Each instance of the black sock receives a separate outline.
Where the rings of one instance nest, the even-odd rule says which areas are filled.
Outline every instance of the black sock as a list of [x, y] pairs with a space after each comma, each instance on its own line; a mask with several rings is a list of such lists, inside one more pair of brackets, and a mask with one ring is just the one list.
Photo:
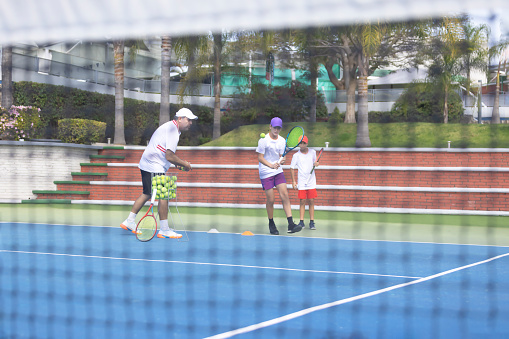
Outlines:
[[275, 225], [274, 220], [273, 219], [269, 219], [269, 224], [271, 225]]
[[293, 223], [293, 217], [289, 217], [287, 218], [288, 222], [288, 225], [292, 225]]
[[299, 221], [302, 223], [304, 223], [304, 220], [302, 219]]

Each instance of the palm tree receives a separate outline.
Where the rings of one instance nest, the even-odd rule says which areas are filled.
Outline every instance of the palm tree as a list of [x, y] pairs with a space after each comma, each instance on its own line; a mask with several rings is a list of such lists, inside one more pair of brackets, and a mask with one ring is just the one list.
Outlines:
[[359, 25], [353, 31], [354, 34], [352, 39], [357, 51], [357, 62], [359, 75], [358, 78], [358, 97], [357, 130], [356, 147], [370, 147], [371, 143], [369, 138], [368, 115], [368, 78], [370, 70], [370, 62], [372, 58], [377, 52], [387, 31], [387, 27], [382, 24], [369, 24]]
[[500, 81], [501, 67], [504, 63], [504, 70], [507, 63], [509, 48], [509, 41], [505, 41], [494, 46], [490, 50], [490, 55], [493, 57], [497, 56], [499, 58], [498, 63], [497, 72], [495, 77], [496, 79], [496, 85], [494, 101], [491, 122], [493, 124], [500, 124], [501, 120], [500, 119], [499, 105], [500, 97]]
[[323, 35], [328, 33], [326, 29], [314, 28], [309, 28], [301, 30], [296, 30], [294, 33], [294, 41], [303, 58], [304, 64], [304, 68], [310, 81], [310, 87], [311, 93], [310, 97], [311, 101], [309, 115], [309, 122], [316, 122], [317, 89], [318, 79], [320, 72], [319, 70], [320, 64], [324, 64], [327, 62], [328, 50], [319, 45], [319, 42], [323, 40]]
[[467, 18], [460, 23], [463, 29], [464, 38], [463, 42], [465, 45], [465, 54], [463, 58], [463, 67], [466, 72], [466, 79], [465, 88], [468, 96], [470, 92], [471, 80], [471, 69], [477, 69], [482, 71], [486, 71], [488, 52], [488, 47], [487, 49], [489, 29], [488, 26], [484, 25], [475, 26], [471, 24]]
[[114, 51], [114, 71], [115, 93], [115, 120], [114, 139], [114, 143], [124, 145], [126, 144], [125, 140], [124, 127], [124, 40], [116, 40], [113, 45]]
[[7, 109], [10, 109], [13, 103], [13, 98], [12, 75], [12, 46], [3, 46], [2, 51], [2, 93], [1, 106]]
[[223, 33], [213, 33], [213, 57], [214, 83], [213, 87], [214, 91], [214, 109], [213, 130], [212, 139], [214, 140], [220, 137], [221, 133], [220, 123], [221, 121], [220, 99], [221, 93], [221, 69], [222, 63], [223, 41]]
[[170, 74], [171, 52], [171, 45], [172, 41], [170, 36], [165, 35], [161, 37], [161, 100], [160, 104], [159, 125], [161, 125], [170, 120]]
[[446, 17], [431, 23], [428, 29], [428, 33], [430, 37], [430, 43], [427, 49], [427, 54], [432, 63], [429, 68], [428, 74], [435, 83], [442, 88], [444, 96], [443, 113], [443, 122], [448, 123], [449, 113], [448, 98], [452, 88], [452, 83], [453, 77], [460, 74], [463, 68], [462, 61], [466, 53], [467, 46], [464, 42], [463, 29], [461, 25], [464, 18], [450, 17]]

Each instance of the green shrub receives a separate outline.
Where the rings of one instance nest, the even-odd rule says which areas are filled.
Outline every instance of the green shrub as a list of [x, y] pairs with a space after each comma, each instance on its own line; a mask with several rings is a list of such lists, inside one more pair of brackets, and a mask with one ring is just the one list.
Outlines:
[[[114, 138], [115, 108], [114, 96], [92, 92], [61, 86], [28, 82], [14, 82], [13, 87], [13, 94], [14, 102], [18, 105], [31, 105], [41, 108], [40, 117], [43, 127], [42, 133], [45, 138], [60, 138], [58, 128], [60, 119], [82, 119], [99, 121], [106, 123], [105, 137]], [[127, 144], [145, 145], [159, 124], [160, 103], [124, 98], [124, 105], [125, 139]], [[196, 105], [186, 105], [200, 118], [193, 124], [190, 132], [182, 134], [179, 145], [200, 145], [200, 139], [205, 140], [212, 137], [213, 110], [208, 107]], [[170, 116], [173, 117], [181, 105], [170, 104]]]
[[32, 106], [11, 106], [11, 109], [0, 108], [0, 134], [2, 139], [13, 140], [36, 138], [40, 137], [42, 130], [42, 126], [43, 124], [40, 118], [40, 109]]
[[58, 121], [58, 138], [64, 142], [68, 143], [85, 144], [90, 144], [104, 141], [105, 137], [106, 123], [97, 121], [82, 119], [62, 119]]
[[[291, 122], [304, 121], [309, 118], [309, 114], [313, 100], [313, 92], [310, 86], [298, 81], [290, 81], [286, 86], [272, 86], [259, 83], [252, 84], [250, 92], [236, 94], [235, 99], [229, 102], [221, 121], [221, 125], [222, 133], [226, 133], [242, 125], [257, 123], [269, 123], [272, 118], [276, 116], [282, 118], [286, 122]], [[317, 118], [328, 116], [324, 98], [322, 92], [317, 92], [316, 113]]]
[[[444, 98], [444, 93], [441, 87], [432, 83], [412, 83], [402, 95], [398, 99], [391, 109], [391, 118], [383, 122], [426, 122], [439, 123], [443, 122]], [[451, 90], [448, 96], [448, 121], [452, 123], [459, 123], [464, 110], [462, 102], [459, 94]]]
[[328, 122], [332, 124], [336, 124], [340, 123], [344, 121], [344, 114], [341, 114], [340, 111], [337, 106], [336, 106], [330, 116]]

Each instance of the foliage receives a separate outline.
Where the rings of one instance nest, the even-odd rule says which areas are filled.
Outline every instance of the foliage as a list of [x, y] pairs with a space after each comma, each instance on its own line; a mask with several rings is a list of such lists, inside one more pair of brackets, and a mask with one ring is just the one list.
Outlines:
[[66, 143], [87, 144], [95, 143], [104, 141], [106, 127], [106, 123], [92, 120], [80, 119], [62, 119], [58, 121], [58, 135], [59, 139]]
[[[436, 123], [443, 122], [443, 114], [444, 96], [442, 88], [431, 83], [412, 83], [407, 89], [398, 99], [391, 109], [390, 116], [385, 119], [387, 120], [378, 122], [431, 122]], [[464, 110], [460, 96], [455, 92], [448, 92], [449, 122], [459, 122]], [[372, 120], [370, 115], [370, 121], [377, 122]]]
[[[252, 84], [250, 93], [240, 93], [235, 96], [235, 100], [229, 102], [221, 121], [222, 131], [224, 133], [242, 125], [256, 123], [269, 123], [272, 118], [277, 116], [288, 122], [304, 121], [308, 119], [312, 101], [312, 96], [313, 92], [309, 86], [298, 81], [291, 81], [285, 86], [272, 86], [258, 83]], [[322, 117], [326, 117], [328, 113], [322, 93], [317, 93], [317, 118]]]
[[341, 114], [338, 108], [339, 107], [335, 107], [329, 118], [328, 122], [332, 124], [337, 124], [342, 122], [343, 120], [344, 122], [344, 114]]
[[32, 106], [16, 106], [12, 105], [10, 109], [0, 108], [0, 132], [1, 138], [9, 140], [18, 140], [23, 139], [36, 138], [40, 136], [42, 124], [40, 117], [40, 109]]
[[[40, 119], [43, 126], [43, 135], [47, 138], [58, 138], [58, 121], [62, 119], [84, 119], [105, 122], [106, 126], [105, 136], [113, 139], [115, 119], [114, 115], [115, 107], [113, 95], [102, 94], [61, 86], [28, 82], [15, 82], [13, 95], [15, 103], [19, 105], [29, 105], [40, 107]], [[125, 136], [127, 144], [138, 145], [146, 145], [152, 134], [159, 125], [159, 118], [160, 104], [158, 103], [124, 98], [124, 107]], [[189, 133], [182, 133], [179, 145], [200, 145], [200, 138], [212, 137], [212, 108], [196, 105], [187, 105], [199, 118]], [[170, 115], [172, 118], [181, 106], [170, 103]]]
[[[369, 130], [372, 147], [382, 147], [443, 148], [447, 149], [450, 140], [452, 149], [470, 148], [509, 148], [509, 124], [500, 124], [496, 125], [486, 124], [469, 124], [451, 123], [447, 124], [437, 123], [415, 122], [381, 123], [375, 123], [369, 122]], [[332, 125], [328, 122], [319, 122], [315, 123], [305, 122], [296, 122], [283, 125], [283, 129], [280, 134], [285, 136], [293, 126], [298, 125], [303, 127], [310, 142], [308, 146], [317, 149], [325, 146], [325, 142], [329, 142], [329, 147], [355, 147], [357, 124], [343, 124]], [[242, 126], [204, 145], [205, 146], [238, 147], [256, 147], [261, 132], [267, 133], [267, 125], [254, 124]]]

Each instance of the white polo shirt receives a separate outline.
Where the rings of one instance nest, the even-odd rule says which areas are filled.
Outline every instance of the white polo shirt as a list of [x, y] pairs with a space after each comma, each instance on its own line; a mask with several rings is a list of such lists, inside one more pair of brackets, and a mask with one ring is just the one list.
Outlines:
[[[277, 140], [273, 140], [270, 136], [270, 134], [266, 134], [265, 138], [261, 138], [258, 142], [258, 145], [255, 152], [263, 154], [265, 159], [271, 163], [277, 162], [282, 154], [284, 153], [286, 144], [285, 138], [278, 135]], [[279, 173], [282, 173], [283, 171], [282, 167], [275, 169], [270, 168], [259, 162], [259, 171], [260, 179], [263, 179], [274, 176]]]
[[308, 152], [305, 154], [299, 151], [293, 155], [290, 167], [298, 170], [298, 189], [303, 190], [316, 189], [316, 181], [315, 170], [311, 175], [310, 173], [316, 160], [316, 150], [308, 148]]
[[149, 143], [142, 156], [138, 167], [142, 170], [152, 173], [164, 173], [170, 168], [171, 163], [166, 160], [165, 156], [167, 149], [175, 153], [177, 148], [181, 132], [179, 131], [178, 124], [174, 119], [165, 123], [156, 129], [149, 142]]

